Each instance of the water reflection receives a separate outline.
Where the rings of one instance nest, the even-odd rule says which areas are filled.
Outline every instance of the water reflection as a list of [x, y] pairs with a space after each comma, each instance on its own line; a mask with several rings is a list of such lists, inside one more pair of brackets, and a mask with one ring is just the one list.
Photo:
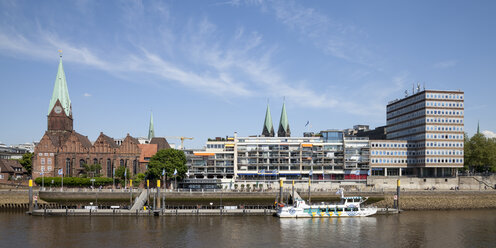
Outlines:
[[327, 247], [331, 246], [354, 247], [496, 247], [496, 210], [473, 210], [471, 211], [440, 211], [406, 212], [399, 215], [351, 218], [280, 219], [273, 217], [152, 217], [33, 217], [18, 213], [0, 213], [0, 239], [2, 247], [123, 247], [286, 247]]

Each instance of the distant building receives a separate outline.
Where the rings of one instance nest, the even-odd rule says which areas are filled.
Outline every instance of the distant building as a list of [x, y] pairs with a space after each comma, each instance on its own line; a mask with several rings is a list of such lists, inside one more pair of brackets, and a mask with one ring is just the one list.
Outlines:
[[4, 144], [0, 144], [0, 159], [18, 159], [22, 158], [23, 154], [30, 152], [29, 148], [24, 146], [19, 145], [17, 146], [7, 146]]
[[59, 176], [59, 170], [65, 176], [77, 176], [84, 172], [84, 164], [98, 164], [102, 165], [102, 171], [99, 172], [104, 176], [113, 177], [113, 172], [116, 167], [121, 166], [129, 167], [131, 172], [138, 172], [138, 162], [140, 157], [141, 151], [138, 145], [139, 141], [128, 134], [122, 141], [118, 142], [102, 133], [99, 136], [94, 143], [90, 142], [87, 136], [82, 135], [73, 130], [73, 122], [72, 107], [70, 99], [65, 75], [62, 63], [62, 59], [60, 59], [58, 70], [50, 103], [48, 113], [48, 128], [41, 140], [36, 146], [34, 150], [33, 163], [33, 178], [40, 177], [42, 172], [46, 176]]
[[8, 159], [0, 159], [0, 183], [9, 183], [9, 179], [12, 183], [12, 181], [20, 179], [25, 179], [29, 176], [27, 172], [24, 168], [19, 162], [18, 160]]

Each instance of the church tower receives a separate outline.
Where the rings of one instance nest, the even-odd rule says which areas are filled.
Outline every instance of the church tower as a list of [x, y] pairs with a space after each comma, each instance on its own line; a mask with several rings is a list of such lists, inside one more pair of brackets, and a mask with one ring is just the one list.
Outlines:
[[283, 102], [282, 110], [280, 120], [280, 124], [278, 130], [278, 137], [290, 137], [291, 135], [288, 119], [285, 107], [285, 103]]
[[153, 113], [151, 113], [149, 126], [148, 139], [149, 140], [150, 140], [155, 137], [154, 129], [153, 118]]
[[267, 108], [265, 118], [262, 134], [262, 136], [267, 137], [274, 137], [274, 130], [271, 115], [270, 111], [269, 104], [267, 104]]
[[52, 97], [50, 101], [48, 112], [48, 131], [73, 131], [73, 126], [72, 107], [70, 99], [65, 75], [62, 62], [62, 55], [60, 55], [60, 60], [57, 74], [53, 90]]

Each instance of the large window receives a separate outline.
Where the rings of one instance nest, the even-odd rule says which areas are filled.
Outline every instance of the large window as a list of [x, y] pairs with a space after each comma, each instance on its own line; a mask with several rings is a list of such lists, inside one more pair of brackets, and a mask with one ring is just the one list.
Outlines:
[[107, 169], [107, 177], [111, 177], [112, 175], [112, 169], [111, 160], [109, 159], [107, 159], [107, 165], [106, 163]]
[[138, 172], [137, 164], [137, 160], [134, 160], [133, 163], [133, 175], [136, 175]]
[[68, 157], [66, 160], [66, 167], [65, 176], [72, 176], [71, 165], [71, 161]]

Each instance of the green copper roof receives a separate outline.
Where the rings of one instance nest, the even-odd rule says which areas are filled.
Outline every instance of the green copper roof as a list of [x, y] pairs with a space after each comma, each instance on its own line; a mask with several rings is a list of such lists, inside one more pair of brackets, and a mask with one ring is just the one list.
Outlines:
[[155, 137], [154, 130], [153, 119], [153, 115], [151, 112], [150, 121], [149, 128], [148, 139], [150, 140]]
[[271, 116], [269, 104], [267, 104], [267, 107], [266, 112], [264, 125], [262, 135], [267, 136], [274, 136], [274, 130]]
[[283, 103], [281, 115], [280, 122], [280, 124], [283, 128], [285, 132], [287, 132], [289, 128], [289, 124], [287, 115], [285, 107], [285, 103]]
[[49, 115], [58, 99], [62, 105], [63, 108], [66, 115], [69, 116], [71, 113], [71, 101], [70, 101], [68, 89], [65, 75], [62, 62], [62, 58], [60, 58], [60, 60], [58, 70], [50, 103], [48, 111]]
[[477, 133], [478, 135], [480, 133], [480, 129], [479, 122], [478, 120]]

